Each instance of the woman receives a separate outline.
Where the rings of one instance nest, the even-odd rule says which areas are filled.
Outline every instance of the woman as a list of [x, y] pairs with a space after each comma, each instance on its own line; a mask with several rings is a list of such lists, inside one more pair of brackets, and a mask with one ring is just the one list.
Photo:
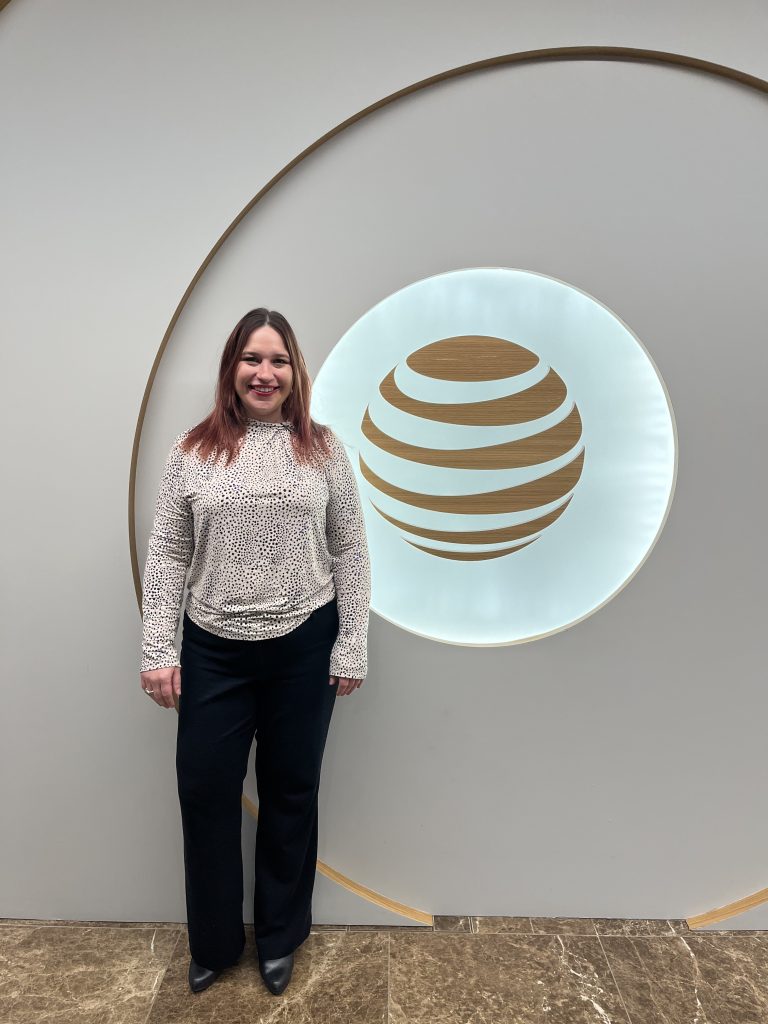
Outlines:
[[[256, 775], [259, 803], [255, 858], [254, 930], [261, 974], [270, 992], [281, 994], [291, 978], [295, 948], [309, 935], [317, 848], [317, 799], [323, 751], [336, 696], [352, 694], [366, 679], [370, 570], [364, 522], [353, 472], [343, 446], [332, 430], [314, 423], [309, 414], [311, 383], [292, 328], [281, 314], [261, 308], [248, 312], [233, 329], [222, 353], [213, 412], [201, 423], [177, 437], [168, 456], [159, 492], [144, 575], [141, 686], [160, 707], [179, 706], [176, 763], [184, 842], [185, 881], [190, 952], [189, 985], [199, 993], [240, 957], [246, 940], [242, 916], [241, 797], [250, 746], [256, 736]], [[180, 658], [174, 645], [186, 584], [187, 590]]]

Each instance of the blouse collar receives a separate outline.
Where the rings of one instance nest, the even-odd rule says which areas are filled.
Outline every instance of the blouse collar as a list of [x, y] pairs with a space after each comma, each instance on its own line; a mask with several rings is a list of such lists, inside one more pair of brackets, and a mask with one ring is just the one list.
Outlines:
[[292, 430], [293, 428], [290, 422], [286, 420], [277, 422], [264, 421], [257, 418], [248, 417], [246, 424], [246, 430], [251, 431], [281, 428]]

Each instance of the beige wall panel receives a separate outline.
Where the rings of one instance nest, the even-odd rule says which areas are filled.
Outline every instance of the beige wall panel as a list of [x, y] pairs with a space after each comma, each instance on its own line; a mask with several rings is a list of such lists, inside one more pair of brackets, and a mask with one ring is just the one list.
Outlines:
[[[205, 413], [225, 333], [246, 307], [267, 303], [294, 320], [314, 374], [335, 342], [373, 303], [415, 279], [462, 266], [515, 266], [563, 278], [609, 305], [639, 334], [669, 386], [679, 429], [680, 473], [673, 511], [657, 547], [634, 581], [598, 614], [553, 638], [509, 648], [471, 649], [432, 643], [372, 617], [370, 680], [336, 709], [324, 770], [320, 856], [337, 870], [399, 901], [435, 913], [682, 917], [705, 911], [764, 887], [765, 705], [762, 634], [765, 615], [762, 440], [765, 430], [764, 185], [768, 103], [749, 90], [692, 73], [640, 65], [563, 64], [497, 70], [437, 87], [372, 116], [307, 159], [262, 202], [221, 251], [186, 306], [157, 375], [146, 420], [137, 481], [138, 536], [142, 565], [160, 467], [173, 436]], [[175, 716], [152, 707], [138, 688], [139, 627], [128, 550], [126, 505], [131, 446], [144, 385], [174, 307], [219, 234], [272, 174], [328, 129], [375, 99], [437, 71], [507, 50], [597, 42], [686, 52], [768, 76], [757, 32], [715, 5], [686, 4], [674, 19], [661, 4], [623, 13], [609, 5], [563, 5], [555, 22], [537, 6], [489, 4], [445, 18], [438, 3], [368, 12], [298, 5], [301, 17], [236, 4], [224, 19], [204, 5], [71, 5], [15, 0], [0, 15], [0, 79], [7, 174], [3, 197], [4, 398], [12, 485], [5, 502], [4, 673], [6, 692], [0, 749], [4, 828], [1, 909], [3, 916], [180, 920], [184, 915], [181, 845], [173, 768]], [[317, 920], [386, 919], [325, 881], [317, 889]], [[766, 912], [750, 911], [749, 927], [766, 927]]]

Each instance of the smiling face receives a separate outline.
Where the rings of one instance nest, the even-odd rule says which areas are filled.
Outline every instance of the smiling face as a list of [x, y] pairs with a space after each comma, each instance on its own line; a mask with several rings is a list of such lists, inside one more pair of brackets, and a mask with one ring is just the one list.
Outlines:
[[293, 374], [289, 353], [281, 336], [271, 325], [264, 325], [251, 333], [242, 351], [235, 373], [235, 390], [248, 416], [268, 422], [282, 422], [282, 407], [292, 388]]

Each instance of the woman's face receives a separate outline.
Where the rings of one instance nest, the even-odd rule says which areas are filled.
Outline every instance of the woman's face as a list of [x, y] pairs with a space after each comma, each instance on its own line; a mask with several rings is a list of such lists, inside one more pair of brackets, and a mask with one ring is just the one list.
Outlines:
[[283, 404], [291, 389], [293, 380], [293, 372], [288, 351], [280, 334], [271, 325], [264, 325], [251, 333], [241, 354], [235, 374], [235, 390], [249, 416], [269, 422], [280, 422], [283, 418], [281, 413]]

